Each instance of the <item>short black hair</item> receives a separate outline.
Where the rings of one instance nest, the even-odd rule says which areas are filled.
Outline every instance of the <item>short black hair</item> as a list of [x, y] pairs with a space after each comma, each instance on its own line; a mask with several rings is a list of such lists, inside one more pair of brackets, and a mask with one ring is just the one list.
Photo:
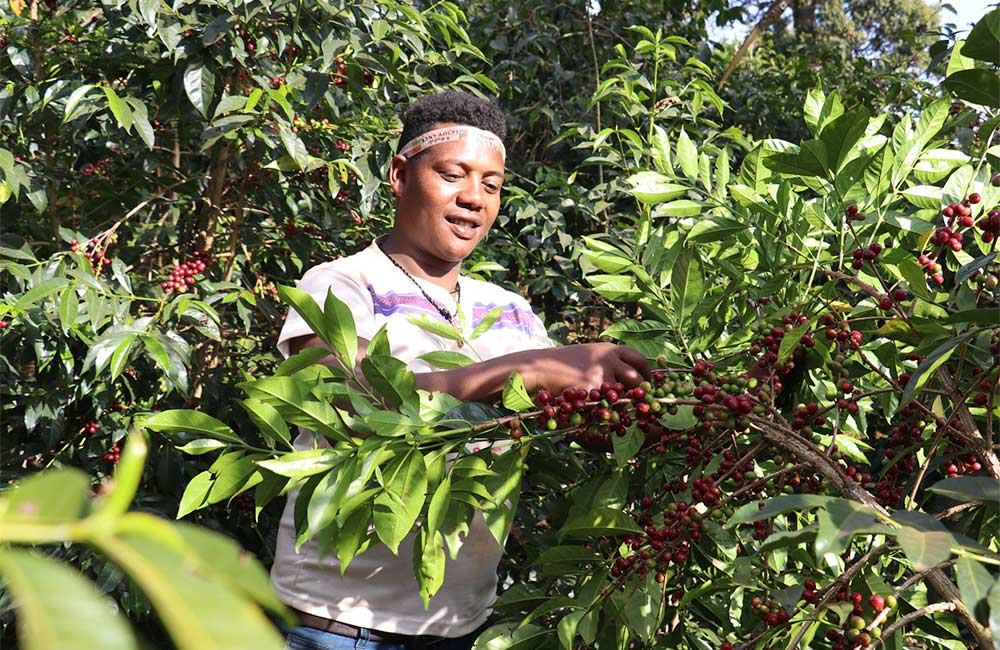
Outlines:
[[503, 141], [507, 134], [505, 114], [495, 102], [483, 99], [469, 93], [460, 91], [443, 91], [438, 93], [424, 96], [414, 102], [405, 113], [403, 120], [403, 128], [397, 148], [397, 153], [414, 138], [433, 129], [440, 123], [453, 123], [471, 126], [494, 133]]

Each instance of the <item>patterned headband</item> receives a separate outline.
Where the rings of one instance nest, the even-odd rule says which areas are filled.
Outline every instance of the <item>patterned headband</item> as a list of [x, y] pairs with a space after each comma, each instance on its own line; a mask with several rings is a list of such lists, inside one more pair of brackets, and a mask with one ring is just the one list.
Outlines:
[[399, 151], [399, 155], [409, 158], [432, 146], [443, 143], [464, 140], [471, 140], [495, 150], [499, 150], [505, 161], [506, 154], [505, 148], [499, 137], [491, 132], [466, 125], [435, 129], [422, 134], [412, 139]]

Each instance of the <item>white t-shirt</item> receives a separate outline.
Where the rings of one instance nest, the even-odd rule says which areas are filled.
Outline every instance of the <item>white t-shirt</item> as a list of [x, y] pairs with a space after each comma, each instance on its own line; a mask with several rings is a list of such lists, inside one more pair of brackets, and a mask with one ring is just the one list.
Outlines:
[[[446, 559], [444, 583], [425, 611], [412, 567], [412, 533], [400, 545], [398, 558], [380, 543], [353, 559], [342, 577], [335, 553], [321, 558], [316, 541], [306, 542], [296, 554], [294, 542], [294, 494], [289, 495], [278, 533], [275, 561], [270, 576], [282, 601], [300, 611], [354, 625], [392, 633], [457, 637], [469, 633], [485, 622], [496, 595], [498, 565], [502, 552], [479, 513], [474, 519], [456, 560]], [[484, 316], [501, 305], [504, 311], [491, 328], [470, 343], [461, 348], [455, 341], [426, 332], [410, 320], [411, 315], [421, 315], [447, 322], [407, 276], [374, 244], [357, 254], [313, 267], [303, 277], [297, 286], [311, 295], [322, 308], [329, 289], [352, 309], [359, 337], [370, 340], [384, 324], [393, 356], [405, 362], [412, 372], [428, 372], [434, 369], [418, 356], [435, 350], [454, 351], [485, 360], [517, 351], [552, 347], [544, 327], [523, 297], [487, 282], [460, 277], [463, 333], [467, 339]], [[278, 348], [287, 357], [289, 340], [313, 333], [296, 311], [290, 309], [279, 337]], [[445, 289], [417, 278], [424, 291], [451, 313], [455, 313], [455, 300]], [[312, 435], [305, 433], [296, 439], [296, 448], [312, 446]]]

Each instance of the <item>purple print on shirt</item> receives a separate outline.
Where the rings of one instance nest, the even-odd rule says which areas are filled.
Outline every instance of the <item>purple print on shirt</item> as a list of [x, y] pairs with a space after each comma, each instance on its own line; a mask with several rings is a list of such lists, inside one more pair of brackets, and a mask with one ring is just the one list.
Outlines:
[[367, 288], [372, 297], [374, 314], [388, 317], [396, 313], [405, 314], [424, 314], [443, 320], [440, 313], [436, 307], [422, 295], [412, 294], [402, 294], [391, 292], [384, 294], [377, 294], [372, 286], [368, 284]]
[[[490, 328], [491, 330], [498, 329], [516, 329], [528, 336], [532, 335], [535, 321], [533, 313], [529, 310], [520, 308], [514, 302], [503, 306], [503, 310], [497, 320]], [[478, 326], [487, 314], [501, 305], [476, 303], [472, 307], [472, 327]]]

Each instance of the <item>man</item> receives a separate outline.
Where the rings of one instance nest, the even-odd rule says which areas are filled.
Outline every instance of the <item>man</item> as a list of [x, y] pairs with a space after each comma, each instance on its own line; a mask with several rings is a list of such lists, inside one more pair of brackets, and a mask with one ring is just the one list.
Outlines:
[[[322, 304], [329, 289], [353, 310], [362, 355], [368, 340], [385, 324], [393, 354], [414, 371], [419, 389], [446, 392], [464, 401], [490, 401], [498, 398], [510, 373], [520, 372], [529, 391], [598, 386], [605, 382], [635, 386], [650, 374], [644, 357], [629, 348], [603, 343], [552, 348], [543, 326], [522, 297], [490, 283], [461, 276], [461, 263], [486, 235], [498, 215], [505, 162], [505, 116], [496, 106], [465, 93], [446, 92], [418, 99], [406, 114], [400, 144], [389, 170], [389, 183], [397, 199], [393, 229], [357, 254], [309, 269], [298, 285]], [[408, 555], [412, 541], [404, 541], [398, 558], [383, 546], [375, 546], [354, 560], [342, 578], [336, 557], [321, 557], [314, 542], [305, 543], [297, 554], [294, 548], [294, 499], [290, 498], [281, 521], [272, 579], [282, 600], [300, 613], [302, 624], [288, 636], [288, 648], [322, 650], [362, 647], [372, 650], [469, 649], [485, 623], [497, 590], [496, 569], [502, 553], [481, 517], [474, 521], [456, 560], [447, 559], [444, 583], [425, 611]], [[411, 322], [412, 315], [425, 315], [449, 323], [467, 338], [483, 317], [498, 306], [504, 310], [492, 327], [474, 341], [456, 341], [429, 333]], [[279, 348], [286, 356], [307, 347], [324, 345], [293, 310], [279, 336]], [[418, 356], [437, 350], [462, 352], [479, 361], [461, 368], [436, 371]], [[299, 436], [298, 447], [312, 445], [311, 437]]]

